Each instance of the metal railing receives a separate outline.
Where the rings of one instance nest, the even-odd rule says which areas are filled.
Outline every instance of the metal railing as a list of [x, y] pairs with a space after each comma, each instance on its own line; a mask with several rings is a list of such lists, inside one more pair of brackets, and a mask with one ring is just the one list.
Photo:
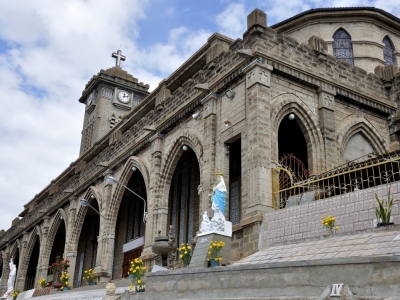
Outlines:
[[400, 149], [392, 152], [379, 155], [373, 153], [352, 161], [350, 161], [329, 171], [325, 171], [317, 175], [311, 175], [303, 176], [300, 174], [292, 171], [290, 167], [277, 164], [272, 170], [272, 187], [273, 205], [275, 209], [281, 209], [287, 207], [298, 205], [359, 190], [365, 189], [393, 182], [400, 180]]

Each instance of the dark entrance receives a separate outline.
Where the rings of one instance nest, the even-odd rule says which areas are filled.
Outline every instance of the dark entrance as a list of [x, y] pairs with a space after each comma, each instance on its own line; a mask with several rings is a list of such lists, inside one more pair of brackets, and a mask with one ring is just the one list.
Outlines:
[[75, 279], [74, 286], [80, 287], [82, 283], [81, 280], [83, 272], [88, 269], [93, 269], [96, 265], [96, 261], [98, 245], [98, 239], [100, 223], [100, 215], [95, 211], [99, 211], [98, 203], [95, 199], [91, 197], [89, 201], [90, 205], [95, 209], [88, 207], [86, 214], [82, 227], [79, 239], [77, 251], [77, 261], [79, 258], [79, 263], [76, 264], [74, 276]]
[[30, 259], [28, 265], [26, 277], [24, 290], [29, 290], [34, 288], [36, 280], [35, 280], [38, 263], [40, 248], [39, 236], [36, 236], [36, 240], [30, 256]]
[[[65, 224], [64, 220], [61, 220], [55, 237], [54, 240], [50, 256], [49, 263], [48, 261], [49, 267], [52, 263], [56, 262], [56, 258], [57, 256], [62, 257], [64, 252], [64, 249], [66, 241], [66, 231]], [[51, 271], [49, 268], [48, 275], [49, 273], [50, 275]]]
[[[145, 236], [145, 223], [143, 222], [144, 206], [144, 201], [134, 194], [127, 190], [125, 190], [119, 209], [116, 227], [116, 235], [115, 258], [113, 274], [113, 278], [122, 278], [126, 277], [129, 266], [129, 259], [140, 257], [142, 250], [142, 246], [137, 247], [133, 250], [123, 253], [123, 249], [124, 245], [134, 240], [139, 241], [138, 239]], [[127, 187], [144, 199], [147, 199], [146, 187], [144, 179], [140, 171], [136, 170], [132, 175], [127, 185]]]
[[[179, 160], [172, 179], [169, 198], [169, 212], [168, 225], [173, 225], [177, 243], [190, 243], [199, 228], [199, 198], [197, 190], [200, 182], [200, 177], [199, 164], [196, 156], [193, 150], [189, 148], [188, 150], [184, 152]], [[167, 228], [167, 233], [169, 228]]]
[[[308, 170], [308, 163], [307, 144], [303, 133], [300, 127], [297, 122], [296, 118], [291, 121], [287, 115], [281, 122], [278, 132], [278, 139], [279, 159], [281, 163], [282, 158], [289, 156], [293, 156], [297, 158], [303, 165], [305, 170]], [[286, 164], [290, 164], [292, 162], [286, 162]]]

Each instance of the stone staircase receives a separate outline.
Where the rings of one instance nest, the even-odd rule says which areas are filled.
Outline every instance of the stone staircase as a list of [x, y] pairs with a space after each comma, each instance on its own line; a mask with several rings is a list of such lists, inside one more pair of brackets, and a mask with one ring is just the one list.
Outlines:
[[[198, 299], [251, 300], [272, 299], [281, 300], [320, 299], [389, 300], [400, 299], [400, 226], [395, 225], [369, 230], [346, 233], [339, 233], [329, 236], [304, 239], [273, 245], [229, 266], [210, 268], [186, 268], [148, 273], [146, 280], [146, 293], [132, 293], [126, 298], [123, 294], [130, 284], [128, 279], [116, 281], [118, 295], [113, 298], [105, 298], [105, 285], [86, 287], [67, 292], [61, 292], [35, 299], [135, 299], [139, 300]], [[336, 288], [335, 284], [340, 284], [340, 293]], [[332, 292], [341, 294], [339, 296], [331, 296]]]

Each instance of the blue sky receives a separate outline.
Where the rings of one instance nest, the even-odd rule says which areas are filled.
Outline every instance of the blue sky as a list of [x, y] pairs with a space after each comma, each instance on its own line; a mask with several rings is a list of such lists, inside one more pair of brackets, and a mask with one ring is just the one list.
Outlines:
[[154, 88], [163, 78], [167, 77], [200, 47], [212, 33], [219, 32], [234, 39], [240, 38], [245, 30], [247, 16], [255, 7], [267, 12], [267, 24], [271, 25], [310, 8], [340, 6], [376, 6], [400, 17], [400, 0], [341, 0], [331, 1], [313, 0], [309, 1], [293, 0], [246, 1], [206, 0], [201, 1], [165, 0], [40, 0], [30, 1], [16, 0], [10, 1], [0, 0], [0, 89], [1, 93], [0, 124], [0, 196], [1, 210], [0, 229], [9, 229], [12, 220], [23, 210], [23, 205], [28, 202], [74, 161], [78, 158], [84, 107], [78, 100], [87, 81], [101, 69], [105, 69], [115, 65], [110, 53], [120, 49], [127, 58], [122, 67], [138, 79]]

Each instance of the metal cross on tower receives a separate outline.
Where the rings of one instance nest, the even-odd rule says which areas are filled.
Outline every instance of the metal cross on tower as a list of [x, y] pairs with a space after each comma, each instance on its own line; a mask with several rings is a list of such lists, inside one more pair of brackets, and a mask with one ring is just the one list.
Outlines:
[[115, 58], [116, 58], [116, 66], [120, 66], [121, 61], [125, 61], [126, 57], [122, 55], [122, 51], [120, 50], [118, 50], [117, 53], [112, 53], [112, 57]]

